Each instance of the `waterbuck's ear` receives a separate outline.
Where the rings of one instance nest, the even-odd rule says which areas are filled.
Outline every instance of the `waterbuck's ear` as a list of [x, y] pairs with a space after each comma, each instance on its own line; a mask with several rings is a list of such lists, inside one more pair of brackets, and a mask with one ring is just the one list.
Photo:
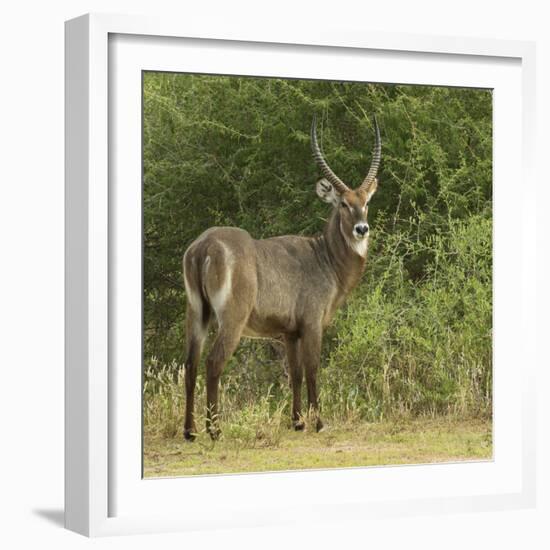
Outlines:
[[332, 184], [326, 179], [322, 177], [316, 184], [316, 191], [318, 196], [324, 201], [333, 205], [333, 206], [337, 206], [340, 202], [340, 194], [336, 190]]

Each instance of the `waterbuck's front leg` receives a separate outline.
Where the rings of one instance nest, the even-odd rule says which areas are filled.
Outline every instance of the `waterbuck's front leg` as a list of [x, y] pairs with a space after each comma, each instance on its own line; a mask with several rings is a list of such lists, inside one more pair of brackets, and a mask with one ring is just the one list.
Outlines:
[[301, 392], [303, 377], [303, 366], [299, 357], [299, 347], [300, 341], [295, 335], [288, 335], [284, 337], [288, 362], [291, 386], [293, 394], [292, 413], [292, 422], [295, 430], [299, 431], [303, 430], [305, 425], [301, 416]]
[[300, 342], [300, 356], [301, 362], [304, 367], [307, 387], [309, 412], [312, 413], [317, 433], [323, 429], [323, 423], [320, 418], [319, 407], [317, 383], [317, 376], [320, 362], [322, 335], [322, 328], [315, 326], [304, 329]]

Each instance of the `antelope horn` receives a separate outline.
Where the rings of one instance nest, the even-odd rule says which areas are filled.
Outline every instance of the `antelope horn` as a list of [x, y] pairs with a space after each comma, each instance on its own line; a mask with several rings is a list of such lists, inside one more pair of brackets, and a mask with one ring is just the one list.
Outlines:
[[380, 133], [379, 128], [377, 122], [376, 115], [374, 115], [375, 141], [372, 160], [368, 173], [364, 180], [358, 189], [366, 189], [373, 183], [376, 178], [377, 173], [380, 165], [381, 157], [381, 144]]
[[316, 117], [314, 114], [311, 129], [311, 147], [313, 156], [317, 164], [328, 181], [334, 186], [337, 191], [341, 194], [349, 190], [342, 180], [339, 179], [331, 169], [324, 158], [317, 140], [316, 123]]

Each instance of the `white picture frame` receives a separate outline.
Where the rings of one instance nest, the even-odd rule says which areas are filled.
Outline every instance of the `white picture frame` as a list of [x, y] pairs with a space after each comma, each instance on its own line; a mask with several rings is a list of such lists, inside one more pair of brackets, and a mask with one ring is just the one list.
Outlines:
[[[288, 505], [307, 489], [312, 501], [300, 506], [300, 520], [321, 521], [429, 513], [507, 509], [533, 506], [535, 498], [535, 297], [533, 291], [535, 252], [535, 183], [532, 178], [534, 127], [534, 47], [533, 43], [393, 34], [326, 29], [270, 29], [268, 24], [248, 30], [212, 29], [187, 22], [129, 16], [87, 15], [66, 22], [66, 467], [65, 516], [66, 528], [90, 536], [260, 525], [296, 521], [296, 510]], [[127, 282], [126, 273], [141, 269], [141, 243], [139, 232], [141, 166], [137, 161], [140, 123], [135, 85], [142, 70], [177, 70], [191, 72], [332, 78], [343, 76], [342, 65], [356, 80], [492, 87], [495, 91], [494, 159], [495, 219], [495, 454], [492, 462], [303, 472], [150, 480], [141, 479], [140, 385], [141, 347], [136, 348], [136, 331], [141, 331], [141, 302], [133, 299], [141, 278]], [[139, 372], [118, 367], [121, 353], [138, 361], [132, 363]], [[339, 68], [326, 68], [320, 61], [337, 56]], [[136, 320], [127, 331], [120, 328], [120, 316]], [[205, 510], [213, 493], [219, 496], [217, 505]], [[514, 258], [505, 254], [507, 246], [519, 251]], [[513, 214], [515, 231], [506, 224]], [[520, 181], [522, 195], [513, 194]], [[124, 107], [116, 98], [124, 92]]]

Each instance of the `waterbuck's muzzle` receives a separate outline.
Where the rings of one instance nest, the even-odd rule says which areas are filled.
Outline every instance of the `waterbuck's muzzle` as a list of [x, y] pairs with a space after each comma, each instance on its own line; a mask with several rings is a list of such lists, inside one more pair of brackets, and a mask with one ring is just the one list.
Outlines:
[[364, 223], [359, 223], [354, 226], [354, 231], [353, 231], [356, 238], [361, 238], [359, 239], [366, 237], [369, 231], [369, 227], [368, 224]]

